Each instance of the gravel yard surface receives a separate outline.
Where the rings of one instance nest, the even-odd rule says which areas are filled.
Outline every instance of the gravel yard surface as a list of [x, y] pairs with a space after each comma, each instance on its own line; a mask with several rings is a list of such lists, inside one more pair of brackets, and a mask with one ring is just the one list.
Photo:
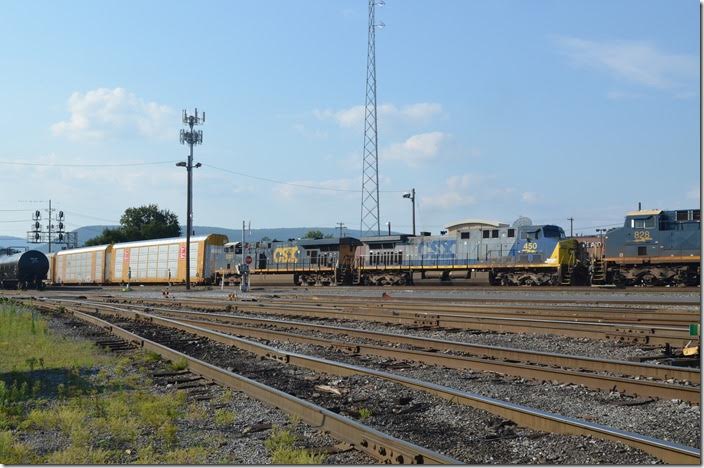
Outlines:
[[220, 313], [236, 316], [263, 318], [277, 320], [284, 320], [312, 324], [344, 327], [386, 333], [391, 333], [444, 340], [448, 340], [471, 344], [498, 346], [536, 351], [578, 355], [580, 356], [619, 360], [627, 360], [640, 356], [651, 356], [658, 353], [652, 347], [575, 337], [567, 337], [555, 335], [526, 333], [524, 334], [474, 331], [468, 330], [430, 329], [415, 328], [394, 324], [388, 324], [350, 320], [314, 319], [305, 317], [287, 318], [275, 315], [249, 313], [245, 314], [229, 313], [224, 311]]
[[[264, 444], [271, 433], [271, 427], [278, 426], [288, 429], [297, 435], [296, 447], [308, 449], [313, 452], [330, 448], [339, 443], [335, 439], [311, 426], [291, 418], [281, 410], [269, 406], [238, 391], [232, 391], [216, 385], [187, 388], [190, 407], [195, 415], [188, 414], [178, 422], [178, 433], [179, 445], [183, 447], [212, 445], [215, 440], [219, 445], [217, 451], [209, 456], [209, 463], [222, 463], [223, 457], [230, 463], [253, 465], [271, 463], [270, 454]], [[99, 329], [58, 315], [45, 315], [52, 330], [69, 339], [83, 339], [109, 336]], [[147, 375], [142, 377], [155, 381], [151, 391], [161, 394], [188, 387], [191, 383], [181, 385], [175, 381], [196, 377], [186, 373], [175, 377], [158, 377]], [[375, 464], [375, 460], [358, 451], [352, 450], [328, 455], [324, 462], [330, 464]], [[35, 434], [32, 442], [44, 451], [66, 445], [67, 441], [50, 433], [42, 433], [38, 438]], [[228, 413], [234, 416], [226, 425], [218, 422], [215, 417], [217, 413]], [[158, 374], [165, 366], [162, 361], [155, 363], [153, 371]], [[133, 450], [132, 459], [140, 454]]]
[[[317, 373], [268, 360], [264, 361], [231, 347], [192, 337], [192, 341], [182, 341], [187, 334], [150, 325], [136, 324], [121, 320], [118, 323], [126, 328], [138, 328], [140, 334], [157, 341], [173, 341], [173, 346], [196, 357], [209, 361], [316, 403], [334, 411], [357, 418], [378, 429], [469, 463], [656, 463], [653, 457], [620, 444], [583, 437], [550, 434], [517, 427], [512, 422], [470, 407], [452, 404], [444, 400], [379, 379], [360, 376], [341, 377]], [[320, 388], [320, 384], [338, 389], [339, 395]]]
[[612, 427], [694, 447], [700, 447], [701, 431], [701, 415], [699, 406], [676, 400], [655, 400], [634, 398], [614, 392], [594, 391], [579, 385], [560, 384], [551, 382], [543, 382], [485, 372], [452, 369], [407, 362], [402, 362], [370, 356], [350, 355], [319, 346], [273, 341], [268, 345], [291, 352], [316, 356], [394, 373], [502, 400], [606, 425]]

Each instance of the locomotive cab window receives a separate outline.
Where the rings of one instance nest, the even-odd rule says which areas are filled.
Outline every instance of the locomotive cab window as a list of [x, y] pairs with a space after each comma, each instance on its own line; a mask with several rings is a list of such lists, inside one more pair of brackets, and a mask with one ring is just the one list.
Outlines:
[[543, 233], [546, 238], [559, 238], [564, 237], [564, 234], [561, 229], [557, 226], [544, 226], [543, 229]]
[[511, 238], [515, 237], [515, 229], [508, 229], [507, 233], [507, 237]]
[[490, 231], [488, 230], [482, 232], [483, 234], [483, 238], [488, 239], [490, 236]]
[[681, 210], [676, 212], [676, 220], [679, 221], [687, 221], [689, 217], [689, 214], [687, 210]]
[[700, 210], [696, 209], [698, 210], [693, 210], [692, 215], [693, 213], [693, 217], [692, 219], [696, 221], [700, 221]]
[[655, 219], [651, 216], [646, 218], [634, 219], [631, 222], [632, 228], [639, 229], [647, 229], [655, 227]]
[[461, 232], [461, 239], [469, 239], [470, 237], [470, 233], [468, 232]]
[[494, 238], [498, 238], [499, 236], [499, 230], [492, 230], [491, 233], [491, 237]]

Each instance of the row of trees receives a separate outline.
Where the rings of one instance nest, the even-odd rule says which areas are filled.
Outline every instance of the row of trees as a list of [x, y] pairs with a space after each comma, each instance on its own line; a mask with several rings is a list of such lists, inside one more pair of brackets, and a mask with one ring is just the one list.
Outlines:
[[116, 228], [105, 228], [101, 234], [87, 241], [85, 246], [101, 245], [114, 243], [174, 237], [180, 236], [181, 232], [177, 215], [167, 210], [160, 210], [156, 204], [150, 204], [144, 206], [126, 209], [120, 220], [120, 226]]
[[[181, 231], [177, 215], [167, 210], [160, 210], [155, 203], [143, 206], [126, 209], [120, 220], [120, 226], [116, 228], [105, 228], [101, 234], [87, 241], [85, 246], [91, 246], [133, 241], [177, 237], [181, 235]], [[314, 239], [333, 238], [333, 235], [325, 235], [319, 230], [312, 230], [305, 234], [304, 239]]]

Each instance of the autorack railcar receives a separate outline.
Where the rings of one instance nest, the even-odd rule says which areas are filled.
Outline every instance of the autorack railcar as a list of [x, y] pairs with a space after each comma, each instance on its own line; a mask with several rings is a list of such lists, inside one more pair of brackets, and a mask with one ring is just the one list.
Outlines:
[[[186, 238], [174, 238], [147, 240], [65, 250], [56, 253], [49, 276], [49, 282], [53, 284], [124, 284], [132, 282], [150, 284], [180, 283], [185, 282], [186, 270], [185, 262], [186, 254]], [[224, 246], [228, 239], [225, 235], [211, 234], [191, 237], [190, 256], [191, 260], [190, 269], [191, 282], [197, 284], [210, 282], [214, 276], [214, 272], [222, 267]]]

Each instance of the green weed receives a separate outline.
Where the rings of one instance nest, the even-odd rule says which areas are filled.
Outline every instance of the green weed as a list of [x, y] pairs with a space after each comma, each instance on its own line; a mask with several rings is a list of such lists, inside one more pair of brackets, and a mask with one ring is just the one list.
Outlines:
[[222, 427], [230, 426], [234, 424], [235, 420], [235, 414], [231, 410], [225, 409], [216, 409], [214, 416], [214, 420], [216, 425]]
[[360, 408], [359, 411], [359, 418], [361, 421], [365, 421], [373, 415], [372, 411], [366, 408]]

